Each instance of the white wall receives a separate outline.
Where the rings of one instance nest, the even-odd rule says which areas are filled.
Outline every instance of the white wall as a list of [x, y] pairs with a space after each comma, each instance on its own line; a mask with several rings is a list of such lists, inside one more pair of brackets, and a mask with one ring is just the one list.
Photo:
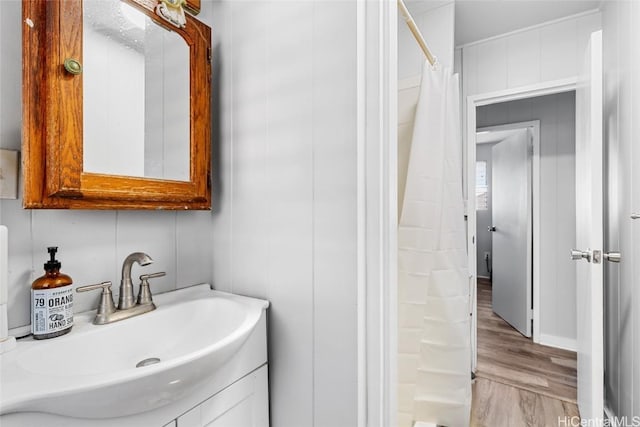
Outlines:
[[[575, 264], [567, 255], [575, 242], [575, 92], [559, 94], [484, 106], [477, 109], [477, 128], [525, 121], [540, 120], [540, 228], [541, 232], [540, 245], [540, 339], [542, 344], [558, 345], [575, 349], [576, 331], [576, 289]], [[478, 228], [478, 243], [491, 233], [485, 229]]]
[[419, 94], [419, 87], [412, 83], [408, 84], [400, 84], [398, 89], [398, 221], [400, 218], [404, 198], [412, 140], [415, 113]]
[[[22, 210], [22, 200], [0, 200], [0, 223], [7, 225], [9, 230], [9, 324], [11, 328], [30, 324], [30, 287], [32, 280], [43, 274], [43, 264], [47, 258], [46, 246], [59, 245], [59, 258], [62, 263], [62, 271], [70, 275], [77, 286], [109, 280], [113, 281], [116, 295], [121, 272], [121, 262], [131, 251], [146, 251], [155, 261], [154, 265], [142, 268], [134, 268], [133, 277], [143, 272], [167, 271], [167, 276], [156, 280], [155, 292], [169, 291], [181, 286], [212, 281], [211, 252], [212, 212], [104, 211]], [[21, 2], [14, 0], [0, 2], [0, 117], [0, 147], [19, 150], [21, 146]], [[94, 309], [98, 302], [98, 293], [76, 294], [74, 307], [76, 312]], [[206, 4], [200, 18], [208, 21], [212, 6]]]
[[638, 285], [640, 274], [640, 222], [631, 220], [629, 216], [632, 212], [640, 212], [640, 123], [638, 116], [640, 109], [640, 3], [633, 1], [603, 2], [604, 86], [605, 204], [605, 251], [621, 251], [623, 261], [619, 264], [605, 263], [605, 387], [606, 403], [617, 416], [637, 416], [640, 412], [640, 292]]
[[525, 86], [545, 82], [575, 77], [578, 71], [577, 65], [586, 45], [590, 33], [600, 29], [601, 14], [596, 12], [538, 26], [527, 30], [505, 35], [463, 46], [462, 59], [464, 77], [463, 82], [463, 99], [470, 95], [485, 93]]
[[214, 127], [221, 144], [214, 150], [214, 282], [217, 288], [271, 300], [269, 339], [271, 410], [272, 426], [301, 426], [351, 427], [357, 425], [357, 399], [356, 124], [356, 2], [347, 1], [324, 2], [238, 1], [214, 1], [214, 90], [218, 91], [214, 106]]
[[[423, 0], [420, 4], [423, 8], [412, 12], [410, 4], [410, 11], [431, 52], [444, 67], [454, 68], [454, 35], [453, 28], [455, 4], [453, 0], [446, 1], [434, 0]], [[427, 59], [405, 22], [399, 11], [398, 16], [398, 76], [399, 80], [421, 75], [422, 67]]]

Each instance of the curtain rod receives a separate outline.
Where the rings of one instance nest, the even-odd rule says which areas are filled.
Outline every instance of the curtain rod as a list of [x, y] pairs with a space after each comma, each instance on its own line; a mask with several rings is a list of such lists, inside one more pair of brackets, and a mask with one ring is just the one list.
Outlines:
[[409, 11], [406, 6], [403, 0], [397, 0], [398, 6], [402, 14], [404, 19], [413, 35], [420, 46], [430, 64], [435, 65], [436, 60], [430, 51], [421, 33]]

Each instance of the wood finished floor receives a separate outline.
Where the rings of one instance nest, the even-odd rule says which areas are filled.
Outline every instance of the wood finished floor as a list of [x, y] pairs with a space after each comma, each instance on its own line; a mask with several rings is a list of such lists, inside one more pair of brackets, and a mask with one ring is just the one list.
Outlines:
[[473, 387], [473, 395], [470, 427], [555, 427], [579, 425], [579, 413], [576, 404], [563, 401], [480, 377], [477, 377]]
[[573, 352], [535, 344], [529, 339], [523, 336], [493, 312], [491, 304], [491, 285], [485, 281], [478, 282], [478, 364], [473, 392], [472, 419], [471, 426], [480, 427], [556, 426], [561, 425], [557, 420], [579, 415], [576, 403], [576, 356]]

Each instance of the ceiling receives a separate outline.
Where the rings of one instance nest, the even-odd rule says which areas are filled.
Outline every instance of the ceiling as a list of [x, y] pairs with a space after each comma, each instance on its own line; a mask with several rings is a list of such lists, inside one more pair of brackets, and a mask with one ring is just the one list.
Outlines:
[[[600, 6], [602, 0], [455, 0], [455, 45], [458, 46], [557, 19], [596, 9]], [[406, 0], [406, 3], [412, 14], [418, 14], [425, 11], [451, 2], [453, 0]]]

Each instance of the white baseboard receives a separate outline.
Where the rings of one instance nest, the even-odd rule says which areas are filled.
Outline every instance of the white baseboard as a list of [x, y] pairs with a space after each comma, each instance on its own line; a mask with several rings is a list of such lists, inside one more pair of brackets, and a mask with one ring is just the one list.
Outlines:
[[572, 351], [577, 351], [577, 341], [574, 339], [544, 334], [540, 333], [539, 336], [539, 342], [540, 344]]
[[477, 278], [479, 279], [483, 279], [490, 280], [490, 277], [488, 276], [484, 276], [478, 275]]

